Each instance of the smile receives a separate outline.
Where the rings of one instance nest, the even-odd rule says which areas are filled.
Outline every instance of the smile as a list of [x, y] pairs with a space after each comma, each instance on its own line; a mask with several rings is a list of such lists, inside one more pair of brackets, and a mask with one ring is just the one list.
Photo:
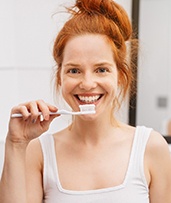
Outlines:
[[81, 102], [88, 103], [93, 103], [100, 99], [102, 97], [101, 93], [100, 95], [89, 96], [85, 96], [77, 95], [76, 96]]

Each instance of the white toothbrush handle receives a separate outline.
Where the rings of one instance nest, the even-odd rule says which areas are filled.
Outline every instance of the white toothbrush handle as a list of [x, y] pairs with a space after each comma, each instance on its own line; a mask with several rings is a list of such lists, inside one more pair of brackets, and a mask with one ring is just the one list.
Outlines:
[[[73, 113], [65, 110], [60, 110], [56, 112], [50, 112], [50, 116], [51, 115], [63, 114], [68, 115], [66, 114], [71, 114]], [[19, 118], [23, 117], [23, 115], [19, 113], [15, 113], [17, 114], [12, 114], [11, 117], [14, 118]], [[42, 115], [41, 111], [40, 113], [39, 111], [39, 116]], [[31, 115], [31, 114], [30, 113], [30, 115]]]
[[[89, 114], [93, 114], [96, 112], [94, 111], [84, 111], [80, 112], [82, 111], [74, 112], [73, 112], [65, 110], [60, 110], [56, 112], [50, 112], [50, 115], [55, 115], [59, 114], [68, 115], [78, 115]], [[14, 118], [19, 118], [23, 117], [23, 115], [19, 113], [15, 113], [17, 114], [12, 114], [11, 117]], [[40, 113], [39, 111], [39, 115], [42, 115], [41, 111]]]
[[62, 114], [65, 115], [79, 115], [90, 114], [94, 114], [97, 112], [95, 110], [81, 111], [76, 111], [78, 112], [64, 110], [62, 109], [63, 110], [59, 110], [56, 112], [50, 112], [50, 115]]
[[[11, 117], [12, 118], [19, 118], [23, 117], [23, 115], [19, 113], [14, 113], [16, 114], [12, 114]], [[40, 112], [39, 115], [42, 115]], [[30, 113], [30, 115], [31, 115], [31, 114]]]
[[[80, 111], [75, 112], [62, 109], [57, 111], [58, 112], [50, 112], [50, 115], [55, 115], [59, 114], [60, 116], [60, 114], [69, 115], [79, 115], [88, 114], [92, 114], [96, 113], [95, 109], [95, 105], [93, 104], [88, 104], [86, 105], [79, 105]], [[15, 113], [17, 114], [12, 114], [11, 117], [14, 118], [18, 118], [23, 117], [23, 115], [19, 113]], [[41, 111], [40, 113], [39, 111], [39, 116], [42, 115]], [[31, 113], [30, 114], [31, 116]]]

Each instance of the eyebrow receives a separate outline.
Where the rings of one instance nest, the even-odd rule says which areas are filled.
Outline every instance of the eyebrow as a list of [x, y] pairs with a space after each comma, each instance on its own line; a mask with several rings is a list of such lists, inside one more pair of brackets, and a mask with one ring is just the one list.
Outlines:
[[105, 66], [105, 65], [109, 66], [113, 66], [111, 63], [107, 62], [101, 62], [94, 65], [97, 66]]
[[[100, 63], [96, 63], [94, 66], [98, 67], [99, 66], [103, 66], [108, 65], [109, 66], [113, 66], [111, 63], [107, 62], [98, 62]], [[80, 64], [72, 63], [68, 63], [63, 65], [66, 67], [79, 67], [82, 65]]]
[[79, 67], [81, 65], [72, 63], [68, 63], [63, 65], [66, 67]]

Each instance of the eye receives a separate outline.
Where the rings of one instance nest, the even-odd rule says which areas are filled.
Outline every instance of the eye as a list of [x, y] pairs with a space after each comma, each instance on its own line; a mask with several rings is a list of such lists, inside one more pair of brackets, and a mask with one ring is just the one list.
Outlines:
[[104, 67], [100, 67], [95, 71], [98, 73], [104, 73], [109, 72], [109, 69]]
[[70, 69], [69, 68], [68, 73], [75, 74], [79, 74], [80, 72], [80, 70], [76, 68], [71, 68], [73, 69]]

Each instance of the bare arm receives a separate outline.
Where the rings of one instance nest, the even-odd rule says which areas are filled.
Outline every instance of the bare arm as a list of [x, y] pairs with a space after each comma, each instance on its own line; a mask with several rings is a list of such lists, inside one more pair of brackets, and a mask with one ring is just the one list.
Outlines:
[[170, 203], [171, 201], [171, 174], [170, 176], [171, 170], [171, 153], [170, 155], [168, 144], [167, 144], [162, 136], [156, 132], [153, 132], [148, 144], [147, 152], [149, 157], [149, 162], [151, 178], [150, 189], [150, 203]]
[[4, 167], [0, 184], [0, 202], [4, 203], [21, 202], [25, 203], [26, 202], [26, 198], [25, 193], [26, 195], [25, 180], [25, 151], [26, 145], [21, 146], [17, 146], [13, 145], [14, 144], [7, 140], [6, 142], [5, 153]]
[[43, 157], [41, 148], [40, 143], [38, 139], [34, 139], [36, 140], [31, 141], [28, 147], [27, 146], [26, 159], [26, 178], [27, 186], [26, 184], [27, 190], [27, 198], [29, 203], [42, 203], [43, 195]]
[[[7, 135], [5, 149], [5, 154], [4, 165], [1, 179], [0, 184], [0, 203], [17, 203], [21, 202], [24, 203], [28, 203], [27, 197], [26, 178], [26, 150], [28, 145], [31, 140], [39, 136], [48, 129], [49, 125], [56, 116], [49, 116], [49, 111], [56, 111], [56, 108], [43, 102], [44, 101], [38, 100], [40, 101], [30, 102], [26, 103], [13, 108], [11, 113], [20, 113], [24, 116], [21, 118], [10, 118], [8, 134]], [[44, 117], [44, 121], [41, 122], [39, 118], [38, 111], [41, 111]]]

